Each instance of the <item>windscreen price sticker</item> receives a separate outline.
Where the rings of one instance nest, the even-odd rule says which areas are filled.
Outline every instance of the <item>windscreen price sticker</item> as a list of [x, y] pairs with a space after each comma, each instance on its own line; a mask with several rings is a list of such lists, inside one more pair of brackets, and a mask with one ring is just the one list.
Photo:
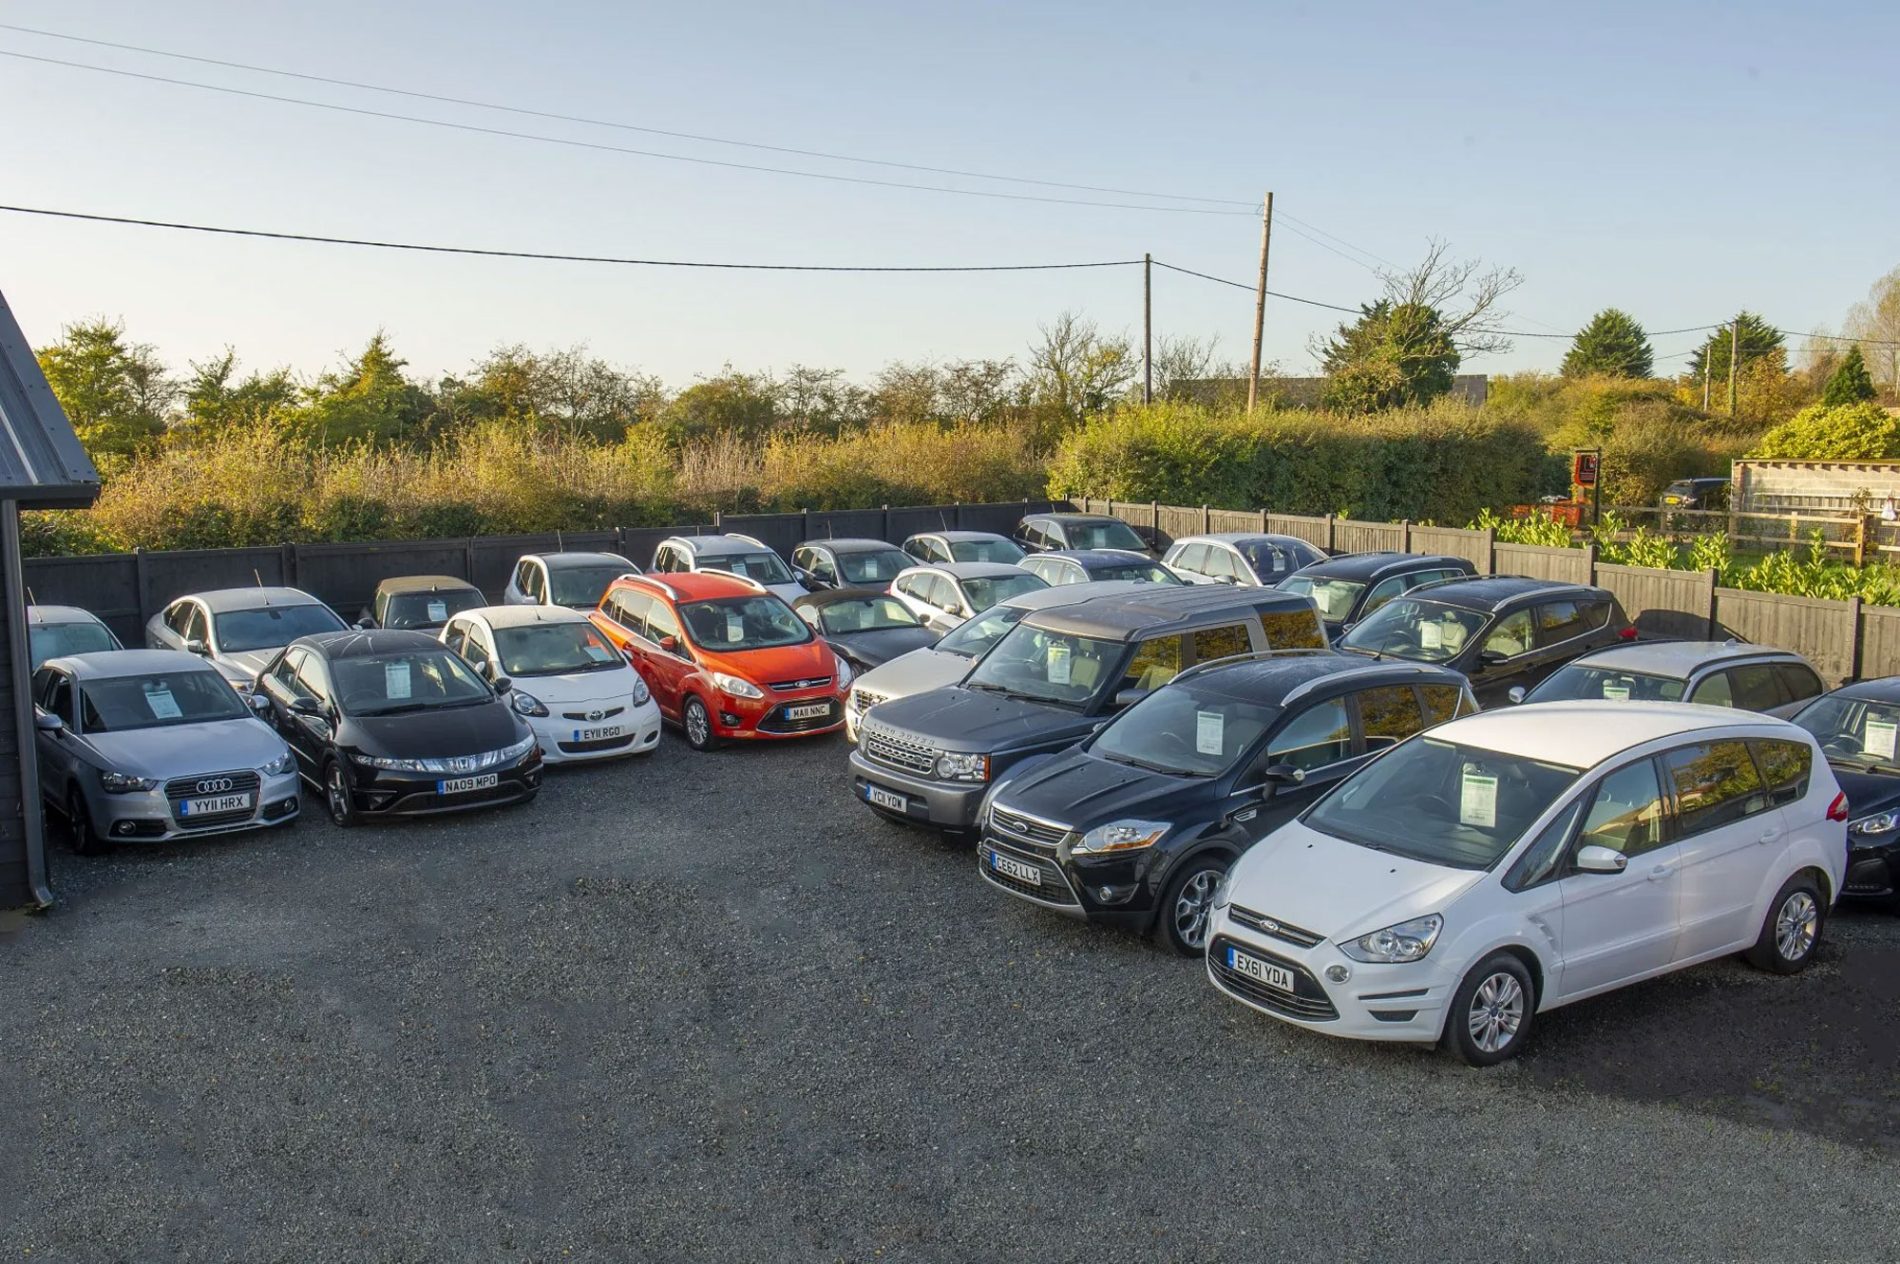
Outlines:
[[447, 620], [447, 609], [446, 602], [437, 600], [427, 602], [426, 611], [428, 620], [432, 622], [442, 622]]
[[1900, 722], [1868, 718], [1864, 725], [1862, 746], [1864, 754], [1885, 760], [1893, 760], [1896, 750], [1896, 737], [1900, 730]]
[[181, 718], [182, 712], [173, 694], [168, 688], [161, 687], [154, 689], [147, 689], [144, 695], [151, 713], [155, 719], [164, 720]]
[[400, 700], [411, 698], [412, 693], [411, 667], [408, 662], [385, 662], [385, 687], [387, 699]]
[[1199, 754], [1218, 756], [1224, 751], [1224, 716], [1218, 712], [1196, 711], [1196, 749]]
[[1621, 702], [1628, 701], [1631, 695], [1631, 686], [1626, 682], [1605, 682], [1602, 687], [1602, 699]]
[[1462, 774], [1460, 804], [1460, 822], [1467, 826], [1489, 829], [1496, 826], [1498, 777], [1477, 772], [1472, 766], [1466, 766]]
[[1442, 629], [1440, 624], [1434, 621], [1420, 622], [1418, 629], [1420, 648], [1427, 651], [1436, 651], [1442, 649], [1443, 641]]
[[1068, 686], [1071, 682], [1071, 650], [1066, 642], [1057, 641], [1049, 644], [1047, 656], [1047, 679], [1050, 684]]

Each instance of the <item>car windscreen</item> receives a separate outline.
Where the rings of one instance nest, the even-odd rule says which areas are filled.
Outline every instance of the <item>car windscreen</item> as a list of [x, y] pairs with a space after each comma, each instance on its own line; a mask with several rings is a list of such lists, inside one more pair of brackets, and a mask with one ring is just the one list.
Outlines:
[[362, 655], [331, 660], [338, 707], [348, 716], [369, 717], [476, 704], [494, 697], [492, 691], [458, 656], [447, 651], [426, 649]]
[[1540, 702], [1571, 700], [1656, 701], [1676, 702], [1682, 699], [1686, 683], [1680, 679], [1573, 662], [1562, 668], [1530, 691], [1525, 702]]
[[1015, 564], [1024, 558], [1025, 552], [1012, 542], [1001, 538], [996, 539], [964, 540], [951, 541], [949, 546], [953, 560], [957, 562], [991, 562], [1005, 564]]
[[1900, 739], [1900, 704], [1830, 694], [1815, 701], [1793, 717], [1793, 722], [1814, 735], [1829, 763], [1856, 769], [1900, 772]]
[[1367, 586], [1363, 583], [1341, 579], [1302, 575], [1295, 575], [1279, 585], [1280, 590], [1308, 597], [1314, 601], [1322, 620], [1334, 623], [1343, 622], [1349, 618], [1356, 602]]
[[630, 564], [611, 564], [550, 568], [550, 599], [553, 604], [590, 608], [598, 605], [601, 597], [613, 580], [636, 569]]
[[980, 612], [1014, 597], [1050, 586], [1041, 577], [1024, 571], [1021, 575], [1011, 575], [961, 579], [960, 585], [974, 612]]
[[1457, 657], [1480, 632], [1489, 618], [1485, 614], [1422, 599], [1403, 597], [1390, 601], [1353, 628], [1340, 642], [1342, 647], [1426, 662], [1445, 662]]
[[811, 628], [780, 599], [769, 594], [684, 602], [678, 608], [687, 636], [696, 645], [706, 650], [723, 653], [804, 643], [814, 638]]
[[1317, 831], [1364, 847], [1450, 868], [1487, 869], [1505, 855], [1536, 819], [1578, 779], [1579, 769], [1427, 738], [1415, 738], [1400, 745], [1350, 777], [1306, 814], [1304, 823]]
[[1302, 549], [1291, 546], [1281, 546], [1258, 541], [1240, 543], [1237, 547], [1255, 573], [1264, 583], [1273, 584], [1275, 580], [1321, 559], [1323, 555], [1316, 549]]
[[940, 639], [933, 648], [975, 659], [984, 653], [1025, 617], [1028, 612], [1018, 607], [998, 606], [973, 617]]
[[185, 671], [80, 681], [82, 727], [89, 733], [113, 732], [243, 718], [252, 714], [221, 675], [213, 671]]
[[508, 676], [541, 676], [616, 669], [625, 663], [620, 655], [589, 623], [549, 623], [494, 629], [497, 653], [503, 670]]
[[1169, 584], [1179, 585], [1183, 582], [1175, 574], [1156, 564], [1131, 561], [1126, 564], [1099, 565], [1089, 570], [1088, 577], [1091, 581], [1124, 581]]
[[794, 582], [794, 578], [785, 564], [777, 555], [769, 552], [713, 555], [701, 558], [698, 563], [698, 569], [724, 572], [752, 579], [763, 584], [788, 584]]
[[328, 607], [317, 604], [262, 606], [252, 609], [228, 611], [214, 615], [216, 646], [221, 654], [279, 648], [300, 637], [345, 629], [345, 624]]
[[1207, 778], [1226, 771], [1252, 746], [1279, 713], [1277, 708], [1235, 698], [1222, 691], [1190, 683], [1163, 686], [1120, 714], [1096, 736], [1089, 751], [1100, 758], [1170, 775]]
[[848, 584], [872, 586], [889, 584], [903, 569], [915, 564], [915, 559], [895, 548], [889, 550], [870, 552], [840, 553], [837, 557], [837, 569]]
[[1064, 532], [1069, 549], [1118, 549], [1147, 553], [1147, 545], [1128, 525], [1119, 521], [1064, 524]]
[[964, 683], [967, 688], [990, 691], [1082, 709], [1117, 676], [1126, 645], [1121, 642], [1045, 630], [1025, 623], [1012, 628], [973, 669]]
[[842, 634], [922, 626], [915, 615], [897, 599], [885, 595], [871, 598], [843, 600], [829, 603], [822, 607], [821, 615], [824, 631], [828, 634]]
[[35, 670], [48, 659], [76, 654], [114, 650], [122, 648], [111, 632], [101, 624], [88, 622], [70, 622], [32, 625], [29, 630], [30, 649]]
[[402, 593], [392, 595], [388, 600], [382, 626], [393, 630], [442, 625], [455, 614], [484, 605], [486, 601], [480, 593], [472, 590], [449, 589], [441, 591]]

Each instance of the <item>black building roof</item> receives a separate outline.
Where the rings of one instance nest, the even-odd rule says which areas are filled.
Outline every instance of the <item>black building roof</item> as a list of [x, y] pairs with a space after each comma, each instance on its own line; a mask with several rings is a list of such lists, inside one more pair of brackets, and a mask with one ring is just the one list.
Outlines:
[[99, 493], [99, 476], [45, 377], [4, 296], [0, 294], [0, 499], [14, 499], [27, 508], [73, 508], [91, 505]]

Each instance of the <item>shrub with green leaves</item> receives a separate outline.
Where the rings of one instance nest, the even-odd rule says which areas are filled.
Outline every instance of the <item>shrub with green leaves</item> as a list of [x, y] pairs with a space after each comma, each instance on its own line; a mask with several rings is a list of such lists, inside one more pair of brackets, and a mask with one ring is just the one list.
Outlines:
[[1900, 421], [1871, 401], [1830, 407], [1824, 404], [1811, 405], [1762, 437], [1750, 456], [1794, 460], [1887, 460], [1900, 458]]

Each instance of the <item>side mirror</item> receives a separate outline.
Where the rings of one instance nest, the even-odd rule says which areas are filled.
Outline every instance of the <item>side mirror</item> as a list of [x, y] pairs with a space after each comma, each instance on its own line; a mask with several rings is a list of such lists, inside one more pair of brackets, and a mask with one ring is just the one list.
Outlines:
[[190, 653], [198, 655], [209, 655], [209, 648], [207, 642], [201, 638], [190, 638], [185, 643], [185, 650]]
[[1518, 704], [1524, 702], [1526, 695], [1526, 689], [1522, 686], [1513, 686], [1507, 693], [1508, 700], [1513, 704]]
[[1495, 650], [1485, 649], [1480, 651], [1476, 661], [1478, 667], [1489, 667], [1497, 665], [1503, 662], [1506, 656]]
[[1629, 861], [1625, 855], [1610, 848], [1599, 845], [1587, 845], [1580, 848], [1575, 859], [1575, 867], [1579, 872], [1606, 874], [1620, 873], [1626, 870]]
[[1113, 705], [1118, 709], [1123, 709], [1148, 696], [1151, 691], [1138, 688], [1129, 688], [1118, 691], [1114, 696]]
[[244, 696], [251, 709], [261, 717], [267, 717], [271, 712], [271, 706], [269, 698], [260, 692], [251, 692]]
[[511, 692], [514, 686], [512, 680], [506, 677], [497, 677], [492, 683], [497, 696], [504, 696]]
[[1273, 785], [1300, 785], [1306, 778], [1305, 770], [1289, 764], [1279, 763], [1267, 767], [1263, 773], [1263, 781]]
[[372, 630], [376, 628], [377, 624], [373, 617], [365, 615], [358, 620], [354, 626], [359, 630]]
[[660, 638], [658, 643], [661, 649], [670, 652], [676, 653], [681, 645], [677, 636], [665, 635]]
[[288, 709], [295, 714], [312, 717], [321, 717], [323, 713], [320, 704], [313, 698], [299, 696], [291, 699], [288, 704]]
[[35, 726], [38, 731], [50, 733], [60, 732], [64, 727], [63, 720], [57, 715], [35, 708]]

